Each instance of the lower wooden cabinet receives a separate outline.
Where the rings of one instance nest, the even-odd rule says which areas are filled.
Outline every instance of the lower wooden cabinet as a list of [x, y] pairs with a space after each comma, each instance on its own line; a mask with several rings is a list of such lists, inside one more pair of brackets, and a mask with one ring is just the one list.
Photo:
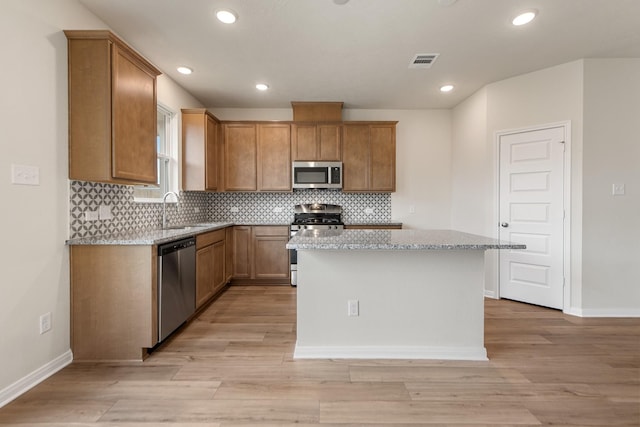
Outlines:
[[71, 296], [71, 344], [74, 360], [81, 361], [113, 360], [130, 361], [141, 361], [146, 355], [146, 349], [154, 346], [158, 341], [157, 278], [157, 246], [149, 245], [78, 245], [70, 247]]
[[289, 284], [289, 253], [286, 247], [289, 237], [289, 226], [234, 226], [233, 231], [233, 277], [234, 281], [242, 281], [246, 280], [267, 283], [276, 283]]
[[227, 276], [225, 271], [226, 263], [226, 229], [221, 229], [196, 236], [196, 309], [200, 307], [208, 301], [222, 289], [227, 282]]

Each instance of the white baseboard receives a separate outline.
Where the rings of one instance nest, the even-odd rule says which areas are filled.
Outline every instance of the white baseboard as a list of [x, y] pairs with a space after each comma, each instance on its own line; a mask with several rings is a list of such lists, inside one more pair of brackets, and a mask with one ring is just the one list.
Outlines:
[[497, 299], [495, 291], [487, 290], [485, 288], [484, 292], [484, 296], [488, 298], [495, 299]]
[[628, 317], [629, 318], [635, 318], [640, 317], [640, 308], [625, 308], [589, 309], [585, 309], [572, 307], [568, 310], [564, 311], [566, 315], [567, 314], [576, 316], [581, 317], [592, 317], [597, 318], [601, 317], [622, 318]]
[[485, 347], [447, 347], [425, 346], [301, 346], [296, 344], [294, 355], [294, 359], [429, 359], [452, 360], [473, 360], [484, 361], [488, 360]]
[[0, 409], [4, 406], [24, 393], [49, 377], [59, 371], [72, 362], [73, 358], [71, 350], [67, 351], [53, 360], [44, 365], [0, 391]]

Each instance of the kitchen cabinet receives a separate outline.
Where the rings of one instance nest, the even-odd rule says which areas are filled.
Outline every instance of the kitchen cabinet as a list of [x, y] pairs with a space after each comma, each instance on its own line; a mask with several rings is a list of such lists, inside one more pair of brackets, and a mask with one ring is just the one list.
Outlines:
[[218, 167], [219, 163], [218, 152], [218, 136], [220, 124], [217, 118], [204, 109], [182, 109], [182, 188], [186, 191], [218, 191]]
[[104, 182], [118, 184], [155, 184], [157, 180], [157, 160], [156, 145], [157, 123], [156, 76], [162, 73], [109, 30], [64, 30], [68, 43], [69, 139], [69, 178], [73, 180]]
[[291, 141], [292, 149], [292, 160], [309, 161], [341, 161], [341, 125], [337, 124], [292, 124], [292, 131]]
[[396, 158], [395, 153], [395, 127], [397, 122], [377, 122], [361, 123], [352, 122], [343, 124], [343, 135], [342, 154], [344, 183], [343, 192], [391, 192], [395, 191]]
[[233, 274], [233, 256], [234, 252], [233, 231], [233, 227], [226, 227], [225, 230], [225, 283], [229, 283], [231, 281]]
[[289, 239], [289, 226], [235, 226], [233, 231], [234, 253], [233, 265], [234, 269], [233, 281], [241, 281], [277, 283], [289, 283], [289, 253], [285, 246]]
[[284, 123], [231, 122], [223, 124], [224, 143], [224, 191], [291, 191], [291, 145], [290, 124]]
[[291, 128], [289, 124], [275, 123], [273, 124], [258, 124], [257, 174], [258, 178], [257, 186], [259, 191], [292, 191], [291, 166]]
[[152, 348], [158, 341], [157, 246], [152, 245], [79, 245], [70, 247], [71, 301], [71, 346], [75, 360], [134, 360], [141, 361], [146, 355], [146, 348]]
[[257, 191], [257, 125], [254, 123], [227, 123], [223, 125], [224, 145], [224, 181], [225, 191]]
[[196, 236], [196, 310], [207, 302], [223, 288], [227, 282], [225, 269], [226, 263], [226, 229], [221, 229], [201, 234]]

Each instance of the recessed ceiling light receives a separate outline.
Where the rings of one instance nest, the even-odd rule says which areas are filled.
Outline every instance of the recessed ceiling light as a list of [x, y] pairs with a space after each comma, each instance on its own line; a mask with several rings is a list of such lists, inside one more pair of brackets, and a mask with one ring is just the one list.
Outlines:
[[270, 88], [269, 87], [267, 84], [261, 83], [257, 83], [255, 87], [259, 90], [261, 91], [265, 91]]
[[512, 20], [512, 24], [515, 26], [519, 26], [524, 25], [532, 21], [536, 16], [537, 15], [537, 11], [532, 9], [533, 10], [528, 10], [523, 12], [518, 15]]
[[443, 85], [440, 89], [441, 92], [449, 92], [453, 90], [454, 88], [454, 86], [449, 84], [450, 85]]
[[231, 10], [225, 9], [224, 10], [220, 10], [216, 11], [216, 16], [218, 20], [226, 24], [231, 24], [237, 21], [237, 17], [236, 13]]
[[182, 74], [187, 75], [191, 74], [194, 71], [190, 68], [185, 66], [179, 66], [178, 68], [177, 66], [177, 71]]

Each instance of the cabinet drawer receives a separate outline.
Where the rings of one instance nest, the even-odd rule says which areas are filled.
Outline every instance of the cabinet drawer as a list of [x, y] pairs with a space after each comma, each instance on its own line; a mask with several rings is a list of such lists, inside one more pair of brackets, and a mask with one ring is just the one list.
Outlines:
[[254, 236], [289, 236], [289, 226], [254, 226]]
[[196, 236], [196, 250], [210, 245], [214, 243], [225, 239], [225, 229], [220, 229], [211, 232], [200, 234]]

